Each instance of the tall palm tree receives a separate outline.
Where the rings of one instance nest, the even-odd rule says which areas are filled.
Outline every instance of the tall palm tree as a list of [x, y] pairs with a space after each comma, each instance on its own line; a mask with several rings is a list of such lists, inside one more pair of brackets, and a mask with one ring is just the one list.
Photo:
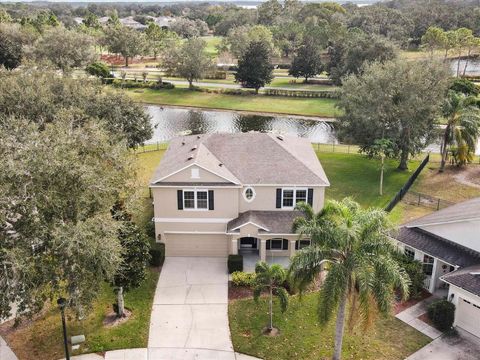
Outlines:
[[444, 117], [447, 121], [443, 137], [441, 148], [441, 153], [442, 157], [441, 161], [440, 172], [443, 172], [446, 164], [449, 147], [455, 147], [457, 161], [459, 165], [463, 165], [472, 160], [472, 156], [475, 152], [475, 148], [480, 134], [480, 112], [477, 106], [475, 106], [475, 98], [466, 96], [453, 91], [450, 91], [444, 104], [443, 111]]
[[327, 323], [336, 314], [336, 325], [333, 360], [340, 360], [346, 316], [347, 303], [350, 305], [349, 321], [352, 326], [356, 320], [363, 320], [365, 325], [371, 324], [377, 313], [386, 314], [390, 311], [394, 296], [394, 289], [400, 289], [405, 298], [408, 294], [409, 278], [405, 271], [399, 266], [392, 256], [396, 250], [386, 234], [389, 229], [389, 223], [385, 212], [378, 209], [362, 209], [359, 204], [347, 198], [341, 201], [329, 201], [319, 213], [315, 213], [309, 204], [301, 204], [297, 207], [306, 216], [297, 218], [294, 223], [294, 230], [301, 235], [310, 237], [312, 245], [297, 252], [292, 259], [289, 271], [293, 282], [301, 292], [314, 280], [321, 270], [324, 263], [328, 263], [328, 271], [319, 295], [318, 316], [321, 324]]
[[288, 304], [288, 293], [284, 287], [285, 282], [287, 278], [287, 273], [284, 268], [277, 264], [269, 266], [266, 262], [258, 262], [255, 267], [256, 279], [256, 284], [254, 290], [254, 300], [257, 302], [263, 290], [267, 290], [269, 294], [269, 313], [270, 319], [268, 327], [267, 327], [270, 332], [273, 328], [273, 294], [279, 297], [282, 312], [286, 311]]

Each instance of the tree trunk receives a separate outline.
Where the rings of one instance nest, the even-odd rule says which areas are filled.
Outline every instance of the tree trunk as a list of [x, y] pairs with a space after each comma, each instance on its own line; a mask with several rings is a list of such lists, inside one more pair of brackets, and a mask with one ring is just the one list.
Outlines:
[[272, 287], [270, 287], [270, 296], [269, 305], [270, 319], [269, 330], [271, 331], [273, 328], [273, 300]]
[[380, 182], [380, 186], [379, 191], [381, 197], [383, 194], [383, 186], [384, 168], [384, 156], [382, 156], [381, 161], [381, 167]]
[[403, 149], [401, 150], [400, 163], [398, 169], [403, 171], [408, 170], [408, 149]]
[[255, 88], [255, 94], [258, 94], [259, 92], [259, 88]]
[[460, 74], [460, 63], [461, 53], [458, 54], [457, 67], [457, 76], [456, 74], [457, 78], [458, 78]]
[[189, 89], [193, 89], [193, 79], [187, 79], [189, 83]]
[[128, 63], [128, 56], [125, 56], [125, 65], [127, 68], [129, 64]]
[[448, 140], [451, 127], [451, 126], [450, 122], [446, 127], [445, 130], [442, 144], [441, 151], [441, 165], [439, 171], [439, 172], [443, 172], [445, 168], [446, 163], [446, 159], [448, 151], [447, 152]]
[[125, 308], [124, 309], [124, 305], [123, 286], [122, 288], [121, 286], [117, 288], [117, 316], [119, 317], [123, 317]]
[[463, 71], [463, 77], [465, 76], [467, 67], [468, 65], [469, 59], [471, 55], [471, 50], [469, 50], [467, 56], [465, 60], [465, 63]]
[[338, 311], [336, 322], [335, 338], [334, 345], [334, 349], [333, 360], [341, 360], [342, 349], [344, 330], [345, 318], [346, 314], [347, 294], [347, 289], [345, 292], [342, 296], [339, 306]]

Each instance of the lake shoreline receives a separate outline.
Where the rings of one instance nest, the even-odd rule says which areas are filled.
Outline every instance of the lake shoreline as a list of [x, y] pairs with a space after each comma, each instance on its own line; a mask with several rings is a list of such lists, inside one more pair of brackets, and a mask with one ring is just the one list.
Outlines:
[[197, 106], [161, 104], [157, 103], [142, 101], [137, 101], [135, 102], [147, 106], [157, 106], [161, 108], [168, 108], [179, 109], [192, 110], [207, 111], [209, 110], [219, 112], [239, 113], [245, 115], [272, 116], [284, 116], [300, 120], [316, 121], [333, 123], [337, 122], [336, 117], [324, 116], [310, 116], [277, 112], [260, 112], [243, 110], [227, 109], [208, 107]]

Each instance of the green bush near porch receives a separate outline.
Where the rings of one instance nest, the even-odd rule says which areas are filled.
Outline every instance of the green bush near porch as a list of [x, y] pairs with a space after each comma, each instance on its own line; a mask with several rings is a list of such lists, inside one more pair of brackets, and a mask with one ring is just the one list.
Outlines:
[[[252, 300], [239, 300], [229, 303], [229, 316], [232, 339], [235, 351], [262, 358], [266, 360], [286, 360], [294, 359], [311, 360], [326, 359], [331, 357], [333, 349], [334, 321], [325, 327], [318, 326], [317, 313], [318, 293], [311, 293], [303, 296], [302, 300], [297, 296], [291, 297], [288, 310], [282, 314], [277, 300], [274, 306], [274, 322], [281, 332], [277, 337], [269, 337], [262, 335], [262, 330], [268, 322], [268, 315], [266, 311], [266, 297], [257, 304]], [[402, 360], [430, 342], [429, 338], [408, 325], [392, 316], [384, 319], [380, 318], [372, 328], [366, 331], [362, 328], [355, 329], [352, 334], [346, 330], [346, 335], [344, 340], [343, 359], [384, 360]]]

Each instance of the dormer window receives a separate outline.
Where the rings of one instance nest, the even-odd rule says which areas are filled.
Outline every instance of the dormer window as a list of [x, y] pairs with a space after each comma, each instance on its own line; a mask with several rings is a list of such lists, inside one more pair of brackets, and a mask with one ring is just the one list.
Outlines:
[[191, 171], [191, 177], [192, 179], [196, 179], [200, 178], [199, 169], [197, 168], [192, 168]]

